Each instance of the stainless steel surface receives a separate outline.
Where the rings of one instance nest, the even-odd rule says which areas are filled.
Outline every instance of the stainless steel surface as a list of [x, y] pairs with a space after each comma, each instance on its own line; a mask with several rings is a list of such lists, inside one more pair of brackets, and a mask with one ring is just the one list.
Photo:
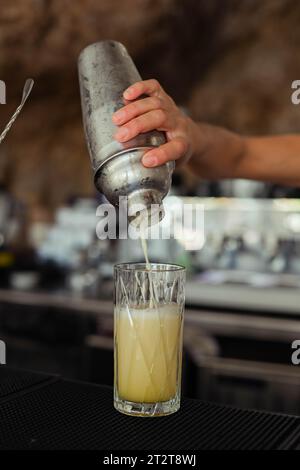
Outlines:
[[146, 149], [158, 146], [166, 142], [164, 133], [156, 131], [144, 133], [125, 143], [119, 143], [113, 138], [117, 128], [112, 121], [112, 116], [115, 111], [124, 106], [123, 93], [126, 88], [141, 79], [137, 70], [125, 47], [120, 43], [113, 41], [102, 41], [88, 46], [80, 54], [78, 64], [84, 129], [92, 165], [95, 175], [95, 184], [98, 190], [103, 193], [112, 204], [117, 205], [119, 196], [129, 196], [129, 205], [134, 192], [134, 201], [147, 207], [153, 203], [161, 204], [163, 198], [167, 193], [171, 183], [171, 176], [174, 166], [173, 162], [162, 166], [157, 169], [145, 169], [140, 161]]
[[[107, 162], [99, 173], [97, 180], [97, 185], [114, 206], [118, 206], [120, 196], [127, 196], [128, 212], [129, 215], [134, 215], [138, 206], [148, 208], [152, 205], [156, 204], [162, 215], [164, 214], [162, 204], [162, 200], [167, 194], [171, 184], [172, 167], [168, 166], [154, 168], [150, 170], [146, 168], [141, 164], [141, 160], [144, 150], [136, 149], [117, 156]], [[141, 219], [144, 216], [140, 215]], [[163, 218], [160, 215], [159, 219]]]

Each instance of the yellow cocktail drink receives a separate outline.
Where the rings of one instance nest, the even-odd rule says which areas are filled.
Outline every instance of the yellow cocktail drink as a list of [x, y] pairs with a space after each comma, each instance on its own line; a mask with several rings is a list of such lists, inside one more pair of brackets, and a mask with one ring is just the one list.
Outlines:
[[155, 306], [140, 306], [136, 308], [122, 307], [116, 307], [115, 316], [115, 328], [116, 354], [115, 359], [117, 363], [115, 379], [117, 383], [119, 397], [124, 400], [132, 402], [147, 403], [163, 402], [171, 399], [175, 396], [180, 378], [181, 362], [182, 348], [181, 344], [182, 326], [182, 313], [179, 305], [172, 303]]

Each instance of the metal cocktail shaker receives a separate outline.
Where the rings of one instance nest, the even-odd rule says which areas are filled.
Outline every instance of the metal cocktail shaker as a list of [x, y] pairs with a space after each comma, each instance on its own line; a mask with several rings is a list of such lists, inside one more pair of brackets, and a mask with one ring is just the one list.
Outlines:
[[172, 172], [175, 164], [171, 162], [156, 168], [146, 168], [141, 164], [141, 159], [146, 150], [152, 147], [158, 146], [166, 142], [164, 133], [156, 131], [144, 133], [125, 143], [119, 143], [113, 138], [117, 128], [112, 121], [112, 116], [115, 111], [124, 106], [123, 93], [128, 86], [142, 79], [125, 47], [120, 43], [108, 40], [92, 44], [87, 47], [81, 52], [78, 62], [80, 90], [84, 129], [94, 174], [95, 187], [115, 206], [119, 206], [119, 196], [127, 196], [128, 214], [132, 214], [133, 205], [138, 204], [145, 206], [146, 215], [148, 215], [152, 204], [158, 204], [160, 208], [160, 219], [163, 215], [162, 200], [170, 189]]

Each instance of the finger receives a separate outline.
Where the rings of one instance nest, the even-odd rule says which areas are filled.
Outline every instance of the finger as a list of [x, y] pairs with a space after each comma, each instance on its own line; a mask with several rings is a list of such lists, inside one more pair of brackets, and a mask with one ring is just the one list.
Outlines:
[[149, 79], [151, 80], [140, 81], [135, 83], [125, 90], [123, 95], [125, 99], [130, 100], [137, 99], [140, 95], [145, 94], [152, 96], [154, 96], [162, 92], [162, 89], [159, 83], [156, 79]]
[[150, 97], [135, 101], [125, 106], [114, 113], [112, 118], [113, 122], [117, 125], [121, 125], [125, 123], [142, 114], [144, 114], [152, 110], [159, 109], [161, 106], [161, 100], [157, 97]]
[[166, 114], [163, 110], [159, 109], [151, 111], [136, 118], [132, 120], [125, 125], [121, 126], [115, 134], [115, 138], [120, 142], [125, 142], [133, 138], [141, 133], [147, 132], [151, 130], [157, 129], [161, 129], [165, 124], [167, 119]]
[[182, 138], [177, 138], [169, 142], [160, 146], [150, 150], [143, 156], [142, 161], [143, 165], [147, 167], [153, 167], [161, 165], [169, 161], [177, 160], [183, 156], [184, 156], [187, 151], [187, 142]]

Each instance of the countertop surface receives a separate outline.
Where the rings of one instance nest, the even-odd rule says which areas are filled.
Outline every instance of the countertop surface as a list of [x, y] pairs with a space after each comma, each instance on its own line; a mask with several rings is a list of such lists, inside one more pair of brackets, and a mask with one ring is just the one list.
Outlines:
[[195, 400], [183, 399], [181, 410], [173, 415], [153, 419], [147, 418], [128, 417], [117, 412], [113, 407], [112, 389], [108, 387], [66, 380], [58, 376], [52, 376], [0, 366], [0, 449], [87, 449], [110, 450], [181, 450], [222, 449], [300, 449], [300, 418], [291, 416], [239, 409]]
[[[231, 275], [231, 281], [219, 282], [221, 273], [206, 273], [208, 274], [186, 279], [186, 305], [193, 309], [200, 308], [246, 311], [255, 314], [267, 314], [279, 317], [287, 317], [298, 319], [300, 315], [300, 296], [299, 291], [300, 279], [295, 276], [285, 278], [285, 285], [275, 285], [275, 278], [266, 276], [241, 273], [241, 282], [237, 282], [238, 276]], [[76, 304], [81, 305], [85, 302], [89, 302], [89, 306], [96, 305], [100, 299], [103, 305], [111, 305], [113, 297], [113, 281], [107, 281], [102, 285], [101, 292], [92, 295], [77, 293], [65, 289], [53, 291], [20, 291], [12, 289], [0, 289], [0, 301], [11, 301], [23, 298], [26, 304], [26, 299], [32, 298], [39, 299], [48, 299], [49, 303], [57, 303], [65, 299], [76, 309]], [[250, 280], [248, 285], [246, 279]], [[262, 278], [261, 283], [257, 282]], [[257, 286], [253, 281], [256, 280]]]
[[[212, 334], [228, 334], [235, 336], [240, 336], [254, 338], [262, 337], [266, 339], [285, 341], [291, 341], [300, 336], [300, 323], [296, 312], [281, 314], [274, 312], [272, 317], [265, 312], [244, 312], [240, 313], [232, 311], [216, 311], [190, 306], [185, 310], [185, 321], [186, 325], [196, 325], [203, 328]], [[50, 308], [72, 313], [77, 313], [81, 315], [91, 315], [105, 319], [112, 319], [113, 309], [113, 304], [112, 300], [86, 298], [63, 291], [59, 292], [26, 292], [9, 289], [0, 289], [0, 311], [7, 311], [6, 305], [18, 306], [22, 307], [18, 310], [20, 316], [23, 314], [26, 316], [30, 308]], [[198, 295], [205, 297], [207, 290], [203, 285], [198, 285]], [[219, 291], [219, 298], [215, 294], [215, 300], [222, 304], [222, 296]], [[299, 296], [298, 290], [294, 289], [297, 299]], [[213, 297], [213, 291], [208, 294]], [[187, 284], [187, 290], [191, 288]], [[22, 308], [27, 306], [27, 310]], [[214, 286], [216, 291], [218, 287]]]
[[186, 284], [186, 301], [191, 307], [202, 306], [212, 308], [235, 309], [256, 312], [269, 312], [275, 315], [287, 314], [296, 318], [300, 317], [300, 300], [299, 287], [287, 287], [272, 286], [258, 287], [249, 285], [229, 284], [212, 284], [201, 282], [199, 279], [189, 280]]

